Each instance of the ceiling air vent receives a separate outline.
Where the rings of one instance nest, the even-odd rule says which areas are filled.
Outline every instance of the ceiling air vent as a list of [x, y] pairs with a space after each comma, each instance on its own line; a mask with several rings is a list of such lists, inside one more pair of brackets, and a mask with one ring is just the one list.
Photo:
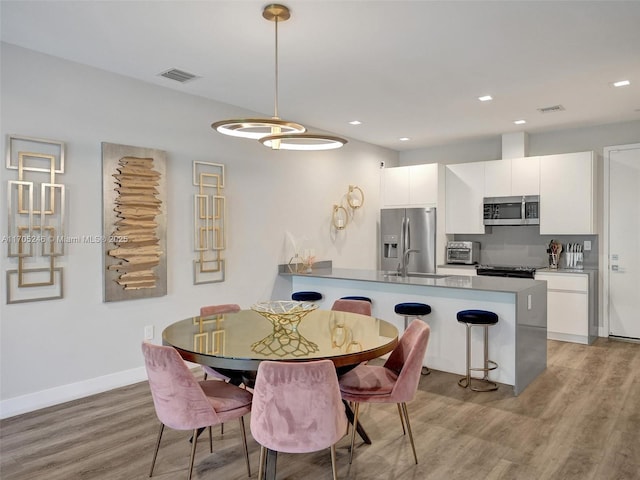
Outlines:
[[566, 109], [561, 105], [555, 105], [553, 106], [545, 107], [536, 109], [541, 113], [549, 113], [561, 111], [563, 111]]
[[195, 75], [175, 68], [173, 68], [158, 74], [161, 76], [178, 82], [183, 83], [187, 82], [196, 78], [199, 78]]

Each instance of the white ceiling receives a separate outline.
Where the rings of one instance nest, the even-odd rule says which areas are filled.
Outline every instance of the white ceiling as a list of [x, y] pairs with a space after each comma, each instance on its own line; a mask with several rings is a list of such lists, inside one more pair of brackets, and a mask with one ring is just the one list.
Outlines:
[[[291, 10], [291, 19], [279, 25], [280, 75], [279, 113], [281, 118], [400, 151], [521, 131], [535, 132], [640, 119], [640, 1], [325, 1], [293, 0], [284, 2]], [[13, 44], [271, 116], [274, 108], [274, 24], [261, 17], [266, 1], [235, 0], [231, 1], [13, 1], [1, 0], [1, 39]], [[202, 77], [182, 84], [157, 76], [161, 72], [175, 67]], [[565, 111], [543, 114], [536, 109], [561, 104]], [[633, 82], [629, 87], [613, 88], [610, 83], [624, 78]], [[476, 97], [490, 93], [495, 100], [482, 103]], [[363, 122], [359, 127], [347, 124], [354, 118]], [[516, 119], [526, 119], [526, 126], [513, 125]], [[410, 141], [400, 142], [398, 137], [410, 137]]]

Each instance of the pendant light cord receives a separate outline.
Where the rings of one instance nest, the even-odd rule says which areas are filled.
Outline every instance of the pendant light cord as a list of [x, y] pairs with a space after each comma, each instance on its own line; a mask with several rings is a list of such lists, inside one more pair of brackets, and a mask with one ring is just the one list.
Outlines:
[[279, 19], [276, 15], [275, 22], [275, 85], [274, 108], [274, 118], [279, 118], [278, 107], [278, 91], [279, 85], [278, 62], [278, 23]]

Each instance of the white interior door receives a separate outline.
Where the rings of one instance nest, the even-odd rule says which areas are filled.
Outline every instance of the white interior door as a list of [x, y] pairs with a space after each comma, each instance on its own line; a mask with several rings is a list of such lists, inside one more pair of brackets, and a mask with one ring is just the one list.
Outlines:
[[610, 335], [623, 337], [640, 339], [640, 314], [638, 314], [638, 301], [640, 297], [640, 144], [609, 151], [609, 227], [608, 250], [609, 258], [608, 311]]

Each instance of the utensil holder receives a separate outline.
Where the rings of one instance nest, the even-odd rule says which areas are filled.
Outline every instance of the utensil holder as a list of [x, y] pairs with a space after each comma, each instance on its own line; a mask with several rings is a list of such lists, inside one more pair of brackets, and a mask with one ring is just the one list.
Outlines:
[[560, 254], [554, 253], [550, 253], [549, 256], [549, 268], [554, 269], [558, 269], [559, 264], [559, 260]]

